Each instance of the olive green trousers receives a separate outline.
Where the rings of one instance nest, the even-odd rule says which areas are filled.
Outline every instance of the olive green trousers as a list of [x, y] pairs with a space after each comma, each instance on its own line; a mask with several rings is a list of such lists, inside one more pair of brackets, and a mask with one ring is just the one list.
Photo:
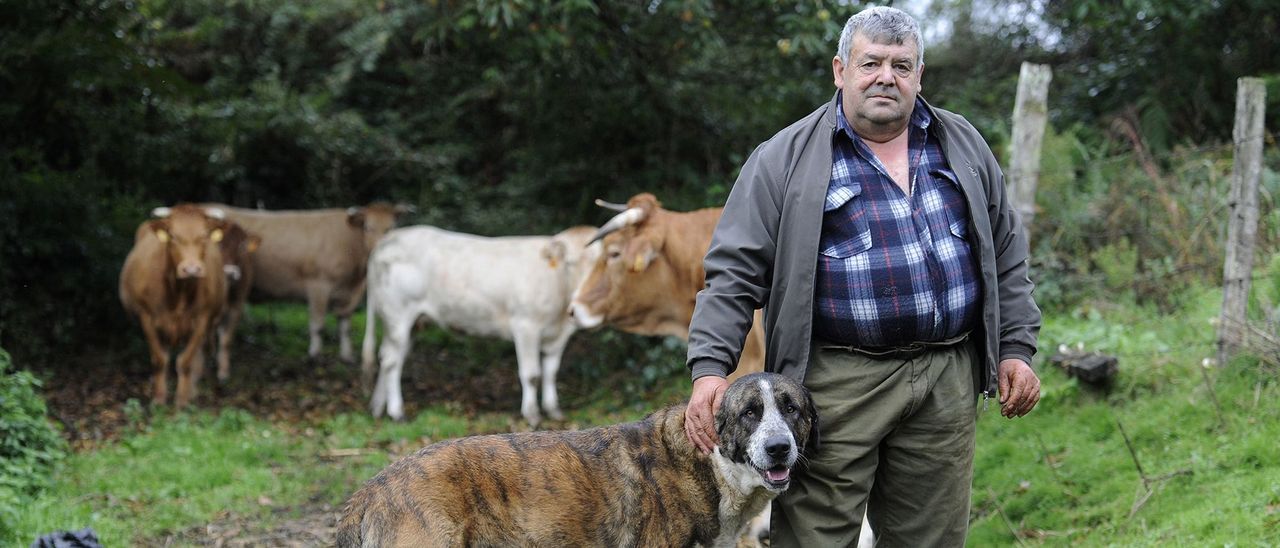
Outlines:
[[770, 538], [772, 547], [824, 547], [855, 546], [865, 510], [879, 547], [963, 547], [968, 527], [977, 408], [970, 342], [927, 352], [917, 358], [879, 360], [815, 340], [805, 382], [817, 406], [821, 444], [816, 454], [793, 477], [791, 486], [774, 501]]

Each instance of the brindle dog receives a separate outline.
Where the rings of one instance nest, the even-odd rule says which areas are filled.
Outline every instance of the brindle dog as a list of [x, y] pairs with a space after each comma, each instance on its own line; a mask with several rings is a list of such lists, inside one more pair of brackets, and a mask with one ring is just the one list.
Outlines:
[[703, 455], [688, 441], [684, 427], [684, 405], [659, 410], [640, 421], [578, 431], [550, 431], [469, 437], [433, 444], [387, 467], [356, 492], [346, 505], [338, 533], [338, 546], [733, 546], [747, 523], [788, 486], [792, 469], [817, 440], [818, 418], [809, 394], [800, 384], [780, 375], [758, 372], [735, 381], [726, 392], [715, 423], [721, 442], [712, 455]]

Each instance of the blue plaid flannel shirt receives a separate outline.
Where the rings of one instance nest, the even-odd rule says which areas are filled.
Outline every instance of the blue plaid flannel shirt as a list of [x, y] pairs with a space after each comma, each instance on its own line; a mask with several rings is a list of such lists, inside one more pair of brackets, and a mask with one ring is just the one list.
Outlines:
[[909, 196], [901, 191], [881, 163], [838, 111], [838, 127], [833, 139], [833, 168], [826, 198], [815, 289], [815, 336], [832, 342], [862, 346], [898, 346], [914, 342], [946, 340], [970, 330], [979, 311], [979, 280], [968, 242], [969, 212], [954, 172], [949, 168], [938, 140], [928, 130], [933, 118], [922, 101], [918, 99], [910, 121], [908, 154], [912, 191]]

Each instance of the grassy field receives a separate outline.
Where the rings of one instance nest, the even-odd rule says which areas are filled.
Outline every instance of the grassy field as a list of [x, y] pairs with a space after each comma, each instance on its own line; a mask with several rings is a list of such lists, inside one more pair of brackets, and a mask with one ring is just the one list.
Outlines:
[[[329, 358], [318, 363], [305, 361], [305, 320], [301, 306], [254, 307], [237, 350], [233, 384], [213, 390], [208, 376], [201, 390], [216, 392], [190, 412], [146, 408], [133, 397], [107, 404], [103, 415], [120, 416], [115, 434], [77, 450], [57, 473], [55, 488], [21, 513], [17, 531], [0, 531], [0, 544], [25, 546], [41, 533], [92, 526], [107, 545], [329, 544], [334, 515], [347, 495], [393, 459], [433, 441], [463, 435], [524, 429], [517, 410], [519, 394], [511, 345], [428, 330], [419, 333], [405, 382], [409, 419], [402, 423], [371, 419], [363, 409], [356, 368]], [[1206, 371], [1200, 361], [1213, 353], [1213, 326], [1220, 295], [1208, 291], [1188, 298], [1184, 309], [1166, 314], [1134, 306], [1100, 305], [1068, 311], [1048, 311], [1036, 365], [1044, 382], [1044, 397], [1034, 414], [1018, 420], [1001, 419], [994, 403], [980, 417], [970, 545], [1205, 546], [1280, 546], [1280, 401], [1275, 369], [1246, 360]], [[679, 362], [684, 350], [678, 342], [626, 336], [604, 331], [577, 335], [567, 354], [559, 388], [568, 419], [552, 428], [577, 428], [638, 418], [657, 407], [682, 401], [690, 385]], [[1079, 344], [1120, 357], [1119, 379], [1105, 390], [1082, 385], [1047, 362], [1059, 344]], [[133, 379], [145, 374], [145, 365], [136, 364]]]

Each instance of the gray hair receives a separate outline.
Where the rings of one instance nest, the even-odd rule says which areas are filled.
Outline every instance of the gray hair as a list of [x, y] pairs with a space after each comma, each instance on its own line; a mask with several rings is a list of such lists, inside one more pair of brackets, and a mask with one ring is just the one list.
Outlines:
[[846, 65], [855, 34], [862, 34], [879, 43], [903, 44], [908, 40], [914, 40], [917, 46], [917, 68], [923, 64], [924, 46], [919, 25], [916, 20], [906, 13], [898, 9], [886, 6], [873, 6], [860, 11], [848, 19], [841, 33], [839, 41], [837, 55]]

